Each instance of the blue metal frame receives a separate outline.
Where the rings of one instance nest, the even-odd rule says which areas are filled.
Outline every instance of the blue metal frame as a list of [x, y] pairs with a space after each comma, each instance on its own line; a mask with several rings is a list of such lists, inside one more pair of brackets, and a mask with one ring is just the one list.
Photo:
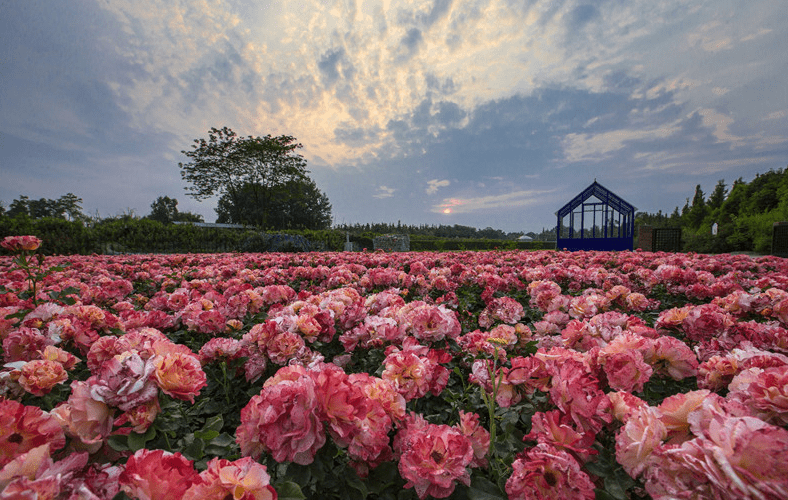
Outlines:
[[[571, 251], [584, 250], [616, 251], [623, 250], [632, 250], [634, 246], [634, 221], [635, 207], [613, 193], [594, 180], [592, 184], [556, 212], [557, 220], [556, 232], [557, 242], [557, 249], [566, 249]], [[586, 229], [586, 215], [591, 217], [591, 229]], [[562, 228], [568, 228], [568, 237], [562, 237]], [[577, 215], [580, 220], [579, 231], [575, 226]], [[592, 197], [598, 198], [599, 202], [586, 202]], [[568, 217], [569, 226], [563, 226], [562, 221]]]

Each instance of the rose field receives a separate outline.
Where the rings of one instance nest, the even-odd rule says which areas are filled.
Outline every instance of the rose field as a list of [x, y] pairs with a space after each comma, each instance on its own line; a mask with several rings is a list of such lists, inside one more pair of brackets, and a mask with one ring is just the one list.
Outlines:
[[369, 252], [50, 256], [37, 254], [42, 242], [31, 235], [3, 239], [6, 256], [0, 257], [0, 334], [3, 362], [0, 374], [0, 499], [426, 499], [788, 499], [788, 258], [631, 252], [496, 251], [484, 252]]

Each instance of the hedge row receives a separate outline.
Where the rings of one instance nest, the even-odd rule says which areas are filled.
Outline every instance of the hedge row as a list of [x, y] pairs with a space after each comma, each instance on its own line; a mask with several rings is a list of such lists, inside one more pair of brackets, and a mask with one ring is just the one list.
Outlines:
[[[251, 229], [209, 228], [183, 224], [164, 224], [155, 220], [130, 218], [108, 219], [86, 225], [81, 222], [52, 218], [34, 219], [22, 216], [13, 218], [0, 216], [0, 238], [12, 235], [35, 235], [44, 241], [41, 251], [47, 255], [145, 253], [197, 253], [278, 251], [282, 252], [319, 251], [342, 251], [348, 236], [343, 230], [308, 230], [267, 233]], [[414, 236], [410, 236], [410, 248], [414, 251], [445, 251], [511, 249], [533, 250], [554, 248], [554, 244], [547, 242], [529, 242], [475, 239], [442, 239]], [[358, 249], [372, 250], [375, 234], [364, 233], [348, 237]]]

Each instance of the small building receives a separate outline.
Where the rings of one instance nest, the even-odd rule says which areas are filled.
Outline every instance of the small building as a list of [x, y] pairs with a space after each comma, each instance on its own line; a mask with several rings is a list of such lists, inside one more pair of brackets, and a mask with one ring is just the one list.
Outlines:
[[634, 235], [634, 217], [636, 208], [594, 180], [594, 182], [569, 202], [556, 212], [557, 220], [556, 234], [557, 238], [556, 248], [573, 251], [584, 250], [616, 251], [633, 249]]
[[405, 234], [387, 234], [374, 237], [373, 242], [374, 250], [383, 250], [389, 252], [405, 252], [410, 251], [410, 244], [409, 235]]

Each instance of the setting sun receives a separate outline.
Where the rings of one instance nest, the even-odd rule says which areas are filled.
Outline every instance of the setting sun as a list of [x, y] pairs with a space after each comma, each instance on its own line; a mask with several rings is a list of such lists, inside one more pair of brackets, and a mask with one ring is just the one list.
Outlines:
[[447, 208], [443, 210], [443, 213], [446, 214], [450, 214], [452, 212], [450, 208]]

